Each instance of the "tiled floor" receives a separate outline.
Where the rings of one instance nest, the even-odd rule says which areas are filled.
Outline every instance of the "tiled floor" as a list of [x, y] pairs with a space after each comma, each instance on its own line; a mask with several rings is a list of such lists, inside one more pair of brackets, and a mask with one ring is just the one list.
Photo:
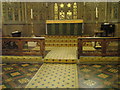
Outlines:
[[49, 63], [47, 62], [52, 63], [77, 63], [77, 47], [48, 47], [45, 49], [50, 51], [51, 52], [47, 52], [49, 53], [45, 56], [44, 61], [45, 62]]
[[77, 65], [75, 64], [43, 64], [42, 66], [33, 78], [28, 84], [26, 87], [27, 88], [78, 88], [78, 82], [77, 69]]
[[[60, 60], [65, 59], [77, 59], [77, 47], [48, 47], [47, 46], [46, 51], [48, 50], [51, 52], [48, 52], [48, 53], [45, 57], [44, 59], [62, 59]], [[96, 50], [92, 47], [83, 47], [83, 50], [89, 50], [94, 51]]]
[[[120, 88], [120, 80], [119, 69], [120, 65], [116, 64], [115, 65], [113, 64], [112, 63], [113, 62], [115, 57], [109, 57], [111, 59], [111, 64], [105, 64], [105, 62], [103, 62], [108, 60], [108, 57], [98, 57], [99, 58], [93, 57], [83, 57], [83, 60], [81, 58], [80, 60], [88, 62], [89, 64], [78, 64], [80, 65], [74, 64], [50, 64], [32, 63], [3, 63], [2, 66], [2, 87], [5, 88], [28, 88]], [[44, 59], [59, 59], [61, 60], [66, 59], [70, 60], [72, 59], [76, 59], [77, 61], [76, 52], [77, 48], [75, 47], [47, 47], [46, 49], [48, 54], [46, 56]], [[101, 64], [91, 64], [88, 61], [91, 60], [91, 62], [96, 61], [97, 58], [99, 62], [101, 59]], [[33, 57], [32, 59], [34, 63], [35, 58]], [[41, 61], [43, 59], [37, 59], [36, 57], [36, 59]], [[31, 58], [27, 60], [28, 62]], [[13, 58], [10, 59], [13, 61]], [[24, 60], [25, 59], [21, 60], [24, 61]], [[18, 59], [17, 57], [16, 60]]]
[[26, 86], [26, 85], [31, 79], [35, 74], [39, 68], [40, 68], [42, 64], [34, 63], [3, 63], [2, 66], [2, 85], [3, 83], [2, 87], [5, 88], [22, 88]]
[[[82, 88], [120, 88], [120, 78], [119, 71], [120, 65], [104, 64], [82, 64], [78, 65], [74, 64], [43, 64], [41, 67], [41, 64], [35, 63], [19, 63], [17, 64], [3, 63], [3, 68], [2, 66], [3, 72], [2, 76], [3, 80], [3, 88], [18, 88], [33, 87], [38, 88], [42, 87], [49, 88], [51, 87], [55, 88], [59, 87], [60, 88], [64, 87], [75, 88], [75, 87]], [[36, 74], [37, 70], [39, 72]], [[31, 85], [29, 84], [33, 84], [33, 86]], [[77, 74], [75, 73], [78, 72]], [[37, 86], [39, 87], [36, 87]]]
[[54, 47], [52, 48], [53, 47], [50, 48], [51, 50], [46, 56], [44, 59], [77, 59], [77, 53], [76, 55], [77, 49], [77, 47]]
[[119, 71], [120, 65], [100, 64], [91, 64], [87, 65], [83, 64], [84, 65], [78, 65], [78, 73], [79, 81], [78, 79], [79, 83], [79, 87], [82, 88], [117, 88], [119, 87], [120, 89], [120, 83], [119, 79], [120, 79], [119, 75]]

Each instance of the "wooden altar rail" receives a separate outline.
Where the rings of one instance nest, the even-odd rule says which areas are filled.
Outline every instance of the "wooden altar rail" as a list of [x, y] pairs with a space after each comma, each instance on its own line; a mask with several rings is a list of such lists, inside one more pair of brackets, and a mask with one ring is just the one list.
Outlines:
[[[78, 58], [79, 60], [80, 56], [120, 56], [120, 37], [78, 37]], [[96, 51], [92, 53], [89, 53], [89, 50], [86, 54], [85, 51], [84, 49], [83, 51], [83, 43], [85, 42], [92, 42], [90, 43], [95, 42], [93, 43], [100, 42], [101, 44], [101, 48], [98, 50], [102, 51], [99, 53]], [[108, 46], [109, 48], [108, 43], [113, 42], [115, 41], [118, 45], [117, 46], [117, 50], [112, 52], [108, 52], [107, 50]], [[94, 46], [92, 47], [96, 50]]]
[[[6, 47], [5, 45], [6, 45], [5, 43], [11, 42], [15, 42], [17, 46], [17, 48], [12, 47], [14, 48], [12, 49], [10, 48], [2, 48], [2, 55], [36, 55], [40, 56], [40, 54], [43, 58], [44, 57], [45, 47], [45, 38], [43, 37], [1, 37], [2, 39], [2, 47]], [[32, 43], [37, 42], [35, 43], [40, 44], [38, 45], [39, 49], [35, 50], [31, 49], [24, 49], [24, 46], [26, 42], [28, 45], [28, 42], [34, 42]], [[8, 47], [10, 46], [7, 45], [7, 47]]]

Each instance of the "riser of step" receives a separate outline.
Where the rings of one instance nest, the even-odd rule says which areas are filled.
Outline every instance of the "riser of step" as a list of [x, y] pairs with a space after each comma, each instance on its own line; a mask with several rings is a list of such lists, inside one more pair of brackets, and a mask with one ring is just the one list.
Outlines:
[[67, 47], [71, 46], [75, 46], [76, 48], [77, 44], [47, 44], [44, 46], [69, 46]]
[[[68, 43], [66, 44], [62, 44], [58, 43], [60, 44], [56, 43], [52, 44], [48, 43], [49, 44], [45, 44], [45, 46], [75, 46], [75, 47], [79, 45], [73, 43], [73, 44]], [[86, 45], [88, 44], [82, 46], [94, 46], [92, 45], [88, 45], [90, 44]]]
[[44, 35], [46, 36], [42, 35], [42, 37], [51, 38], [73, 38], [82, 37], [80, 36], [60, 36], [48, 35], [50, 36]]
[[96, 56], [98, 57], [80, 57], [80, 59], [45, 59], [44, 62], [47, 63], [80, 63], [78, 64], [87, 63], [89, 64], [90, 63], [102, 63], [103, 65], [104, 61], [106, 63], [114, 63], [112, 62], [116, 63], [120, 63], [120, 61], [119, 57], [100, 57]]
[[45, 59], [44, 62], [47, 63], [77, 63], [79, 61], [76, 59]]
[[2, 60], [2, 62], [43, 62], [42, 57], [34, 56], [0, 56], [0, 57]]
[[78, 43], [70, 42], [45, 42], [45, 44], [76, 44]]
[[44, 37], [47, 39], [77, 39], [79, 37]]
[[[73, 41], [71, 40], [48, 40], [50, 41], [45, 41], [46, 44], [55, 43], [59, 43], [57, 44], [61, 43], [66, 44], [72, 43], [71, 44], [75, 43], [76, 44], [79, 42], [74, 40]], [[92, 45], [92, 42], [83, 42], [83, 45], [87, 44]]]
[[44, 42], [51, 43], [77, 43], [79, 41], [70, 41], [66, 40], [68, 41], [64, 40], [59, 41], [61, 40], [56, 41], [58, 40], [48, 40], [50, 41], [46, 41]]
[[45, 42], [76, 42], [77, 43], [79, 41], [75, 40], [45, 40]]

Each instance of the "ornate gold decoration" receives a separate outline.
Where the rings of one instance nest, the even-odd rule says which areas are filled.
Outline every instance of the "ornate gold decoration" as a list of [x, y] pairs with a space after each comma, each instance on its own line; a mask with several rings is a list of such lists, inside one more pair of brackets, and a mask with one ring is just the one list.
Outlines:
[[77, 19], [77, 3], [74, 3], [73, 6], [73, 19]]
[[[60, 20], [65, 19], [77, 19], [77, 3], [76, 2], [74, 3], [59, 3], [61, 4], [55, 3], [54, 6], [54, 18], [55, 20], [60, 19]], [[69, 8], [66, 8], [67, 7]]]
[[66, 18], [68, 19], [72, 19], [72, 12], [69, 10], [68, 10]]
[[59, 15], [59, 19], [65, 19], [65, 13], [62, 9], [62, 11], [60, 11]]
[[69, 7], [70, 9], [71, 5], [70, 2], [69, 4], [68, 2], [67, 7]]
[[59, 7], [64, 8], [64, 4], [63, 3], [59, 5], [61, 6]]
[[58, 6], [56, 2], [54, 5], [54, 19], [58, 19]]

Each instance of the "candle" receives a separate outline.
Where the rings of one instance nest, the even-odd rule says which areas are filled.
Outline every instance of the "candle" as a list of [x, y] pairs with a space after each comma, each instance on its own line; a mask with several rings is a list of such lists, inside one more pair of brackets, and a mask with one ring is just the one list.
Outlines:
[[84, 4], [85, 6], [85, 1]]
[[98, 8], [96, 6], [96, 18], [98, 18]]
[[47, 8], [48, 4], [46, 1], [46, 6]]
[[33, 19], [33, 9], [31, 9], [31, 19]]

